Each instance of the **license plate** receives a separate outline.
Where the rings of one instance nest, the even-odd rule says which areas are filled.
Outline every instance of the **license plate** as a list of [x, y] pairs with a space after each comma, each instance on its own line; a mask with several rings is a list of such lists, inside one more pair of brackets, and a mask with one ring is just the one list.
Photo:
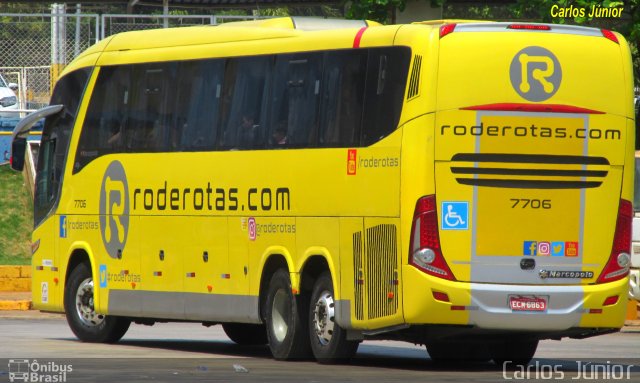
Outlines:
[[534, 312], [546, 311], [547, 307], [547, 297], [523, 296], [509, 296], [509, 304], [512, 311], [536, 311]]

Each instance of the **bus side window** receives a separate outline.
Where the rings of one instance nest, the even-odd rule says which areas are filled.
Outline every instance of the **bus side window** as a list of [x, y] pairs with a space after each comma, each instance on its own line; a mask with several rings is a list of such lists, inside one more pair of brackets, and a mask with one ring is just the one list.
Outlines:
[[75, 159], [73, 172], [77, 173], [92, 160], [102, 155], [121, 151], [123, 146], [124, 131], [130, 95], [130, 89], [129, 82], [131, 66], [121, 66], [117, 67], [102, 67], [93, 91], [82, 130]]
[[364, 113], [362, 139], [362, 146], [368, 146], [387, 136], [397, 128], [402, 107], [410, 56], [410, 48], [398, 47], [378, 48], [369, 50], [364, 108]]
[[351, 50], [329, 52], [324, 54], [324, 70], [322, 84], [319, 142], [320, 147], [339, 147], [358, 146], [362, 116], [367, 54], [367, 50], [363, 49]]
[[195, 151], [200, 150], [214, 150], [217, 137], [220, 103], [222, 83], [224, 74], [224, 59], [181, 63], [177, 83], [177, 94], [174, 111], [176, 118], [170, 137], [171, 147], [175, 150]]
[[260, 124], [268, 108], [264, 107], [268, 100], [266, 96], [270, 84], [273, 56], [262, 56], [260, 57], [249, 57], [229, 59], [225, 75], [223, 94], [223, 131], [220, 143], [222, 149], [256, 149], [264, 147], [266, 136], [265, 127]]
[[171, 123], [173, 119], [168, 108], [171, 99], [170, 84], [175, 82], [176, 62], [160, 65], [144, 65], [136, 66], [132, 79], [132, 90], [125, 145], [128, 151], [137, 152], [159, 152], [167, 149], [167, 138]]
[[274, 82], [271, 98], [271, 117], [268, 128], [271, 146], [312, 147], [316, 145], [318, 111], [321, 79], [322, 55], [317, 53], [306, 53], [304, 54], [288, 54], [278, 55], [276, 61]]

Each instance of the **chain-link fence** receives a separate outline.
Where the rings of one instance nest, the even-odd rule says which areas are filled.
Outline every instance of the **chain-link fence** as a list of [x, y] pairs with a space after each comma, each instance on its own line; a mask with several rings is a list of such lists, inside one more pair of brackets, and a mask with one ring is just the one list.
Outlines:
[[19, 110], [38, 109], [48, 104], [50, 95], [51, 73], [51, 66], [33, 66], [31, 67], [0, 67], [0, 73], [7, 83], [14, 83], [18, 85], [18, 89], [15, 93], [18, 98]]
[[227, 16], [205, 15], [136, 15], [114, 14], [105, 14], [101, 16], [101, 39], [114, 34], [129, 31], [163, 28], [183, 27], [203, 25], [216, 25], [227, 22], [232, 21], [252, 20], [264, 18], [266, 16]]
[[164, 17], [161, 15], [128, 15], [106, 14], [101, 17], [102, 38], [115, 34], [123, 32], [171, 27], [178, 27], [204, 25], [213, 25], [213, 16], [177, 16], [171, 15]]
[[64, 13], [64, 6], [54, 6], [52, 14], [0, 14], [0, 72], [7, 82], [16, 83], [18, 87], [19, 110], [34, 109], [47, 105], [53, 85], [63, 67], [91, 45], [104, 38], [120, 32], [171, 27], [182, 27], [200, 25], [215, 25], [230, 21], [249, 20], [264, 18], [263, 16], [223, 16], [201, 15], [137, 15], [107, 14], [101, 15]]
[[0, 14], [0, 72], [7, 81], [18, 84], [17, 94], [20, 109], [35, 109], [43, 106], [48, 103], [53, 82], [62, 68], [82, 51], [98, 41], [98, 25], [99, 19], [98, 15], [50, 14]]

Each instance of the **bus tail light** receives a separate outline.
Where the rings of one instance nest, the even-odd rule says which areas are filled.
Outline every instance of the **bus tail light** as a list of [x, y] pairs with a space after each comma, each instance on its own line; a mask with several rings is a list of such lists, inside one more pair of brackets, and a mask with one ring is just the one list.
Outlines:
[[619, 42], [617, 38], [613, 32], [605, 29], [601, 29], [601, 32], [605, 38], [606, 38], [617, 44], [619, 44]]
[[415, 267], [428, 274], [441, 278], [449, 280], [456, 280], [447, 264], [442, 253], [439, 238], [437, 212], [435, 195], [429, 195], [421, 198], [417, 201], [414, 213], [414, 217], [412, 226], [409, 263]]
[[608, 306], [615, 305], [619, 300], [619, 296], [617, 295], [613, 295], [615, 296], [610, 296], [605, 299], [602, 305], [603, 306]]
[[631, 239], [633, 212], [632, 202], [622, 199], [620, 201], [612, 249], [610, 257], [603, 271], [598, 279], [597, 283], [603, 283], [615, 281], [624, 278], [629, 274], [630, 265]]
[[511, 24], [507, 26], [507, 29], [518, 30], [540, 31], [550, 31], [551, 29], [552, 28], [548, 25], [542, 24]]
[[455, 30], [456, 24], [454, 23], [450, 24], [445, 24], [441, 26], [439, 30], [439, 34], [440, 38], [442, 38], [451, 33]]

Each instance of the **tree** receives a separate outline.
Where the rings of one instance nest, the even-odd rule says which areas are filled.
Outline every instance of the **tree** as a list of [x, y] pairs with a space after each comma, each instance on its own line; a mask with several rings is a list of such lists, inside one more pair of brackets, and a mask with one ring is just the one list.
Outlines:
[[406, 0], [353, 0], [348, 6], [347, 17], [351, 19], [362, 19], [373, 20], [385, 23], [389, 22], [393, 23], [395, 20], [394, 15], [396, 10], [404, 11], [406, 4]]
[[[574, 24], [607, 29], [621, 33], [628, 41], [632, 52], [634, 72], [636, 84], [640, 84], [640, 0], [515, 0], [500, 2], [467, 2], [440, 0], [413, 0], [417, 1], [431, 1], [431, 6], [438, 6], [443, 5], [443, 19], [512, 20], [521, 20], [561, 24]], [[384, 23], [393, 23], [396, 10], [403, 11], [408, 0], [352, 0], [347, 2], [347, 17], [353, 19], [367, 19], [374, 20]], [[587, 13], [593, 6], [604, 8], [623, 8], [622, 16], [613, 18], [590, 18]], [[553, 16], [551, 10], [554, 6], [560, 8], [572, 8], [585, 9], [584, 15], [565, 17]]]
[[[519, 0], [510, 7], [514, 18], [520, 18], [525, 15], [534, 15], [536, 21], [564, 24], [576, 24], [593, 27], [613, 30], [622, 34], [628, 40], [632, 53], [635, 84], [640, 84], [640, 59], [638, 50], [640, 41], [640, 0], [629, 0], [625, 1], [607, 0]], [[595, 6], [605, 8], [623, 8], [621, 17], [609, 18], [600, 18], [588, 17], [588, 10]], [[573, 7], [587, 10], [584, 15], [579, 15], [575, 17], [553, 17], [550, 8], [555, 5], [562, 8]]]
[[[396, 11], [403, 12], [406, 6], [407, 0], [353, 0], [351, 1], [346, 1], [347, 10], [346, 13], [346, 17], [350, 19], [364, 19], [377, 21], [383, 23], [395, 23], [395, 17]], [[441, 6], [444, 0], [415, 0], [420, 1], [430, 2], [432, 6], [437, 7]]]

